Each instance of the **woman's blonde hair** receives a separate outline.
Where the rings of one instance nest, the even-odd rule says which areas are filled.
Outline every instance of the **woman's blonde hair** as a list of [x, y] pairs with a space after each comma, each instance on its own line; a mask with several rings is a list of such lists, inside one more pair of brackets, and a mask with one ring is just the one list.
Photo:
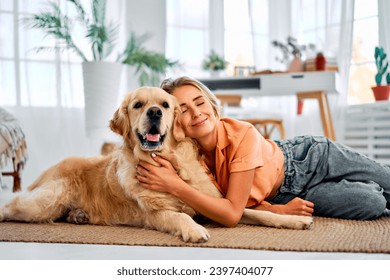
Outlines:
[[220, 118], [220, 108], [219, 101], [213, 93], [202, 83], [201, 82], [194, 79], [186, 76], [181, 76], [183, 77], [175, 78], [177, 79], [170, 78], [163, 80], [160, 86], [160, 88], [161, 88], [170, 94], [172, 94], [175, 89], [182, 86], [187, 85], [193, 86], [200, 90], [205, 96], [213, 108], [215, 112], [217, 118]]

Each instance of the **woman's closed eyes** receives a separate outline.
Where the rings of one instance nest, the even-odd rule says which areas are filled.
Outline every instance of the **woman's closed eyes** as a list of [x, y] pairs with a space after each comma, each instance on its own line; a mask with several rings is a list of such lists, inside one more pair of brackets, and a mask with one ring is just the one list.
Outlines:
[[[204, 97], [198, 97], [194, 99], [194, 104], [196, 107], [200, 107], [205, 104], [205, 102], [203, 98]], [[189, 109], [189, 106], [185, 104], [182, 104], [181, 107], [182, 114], [186, 113]]]

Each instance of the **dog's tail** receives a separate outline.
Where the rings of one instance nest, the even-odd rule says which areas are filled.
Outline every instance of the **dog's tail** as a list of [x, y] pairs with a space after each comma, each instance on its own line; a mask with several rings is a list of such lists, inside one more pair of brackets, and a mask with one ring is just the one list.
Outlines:
[[44, 183], [47, 179], [46, 178], [54, 179], [55, 177], [55, 176], [57, 165], [51, 167], [42, 173], [28, 188], [28, 191], [32, 191], [33, 190]]

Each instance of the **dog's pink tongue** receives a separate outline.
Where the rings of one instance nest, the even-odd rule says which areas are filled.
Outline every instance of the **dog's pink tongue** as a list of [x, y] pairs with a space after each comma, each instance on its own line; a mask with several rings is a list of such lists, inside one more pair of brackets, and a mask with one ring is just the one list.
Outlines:
[[146, 134], [146, 139], [151, 142], [158, 142], [160, 138], [160, 134], [148, 134], [150, 133]]

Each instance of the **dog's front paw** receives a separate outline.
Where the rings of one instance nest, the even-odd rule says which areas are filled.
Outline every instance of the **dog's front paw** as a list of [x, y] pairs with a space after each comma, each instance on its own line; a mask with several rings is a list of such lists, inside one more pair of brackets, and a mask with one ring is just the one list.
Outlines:
[[300, 224], [301, 225], [301, 229], [310, 229], [312, 226], [314, 221], [313, 217], [302, 217], [302, 220]]
[[313, 222], [313, 217], [305, 216], [288, 216], [290, 217], [289, 219], [288, 228], [302, 230], [308, 229], [312, 226]]
[[209, 239], [210, 235], [206, 228], [198, 224], [194, 224], [181, 232], [181, 235], [184, 242], [200, 243], [205, 242]]

